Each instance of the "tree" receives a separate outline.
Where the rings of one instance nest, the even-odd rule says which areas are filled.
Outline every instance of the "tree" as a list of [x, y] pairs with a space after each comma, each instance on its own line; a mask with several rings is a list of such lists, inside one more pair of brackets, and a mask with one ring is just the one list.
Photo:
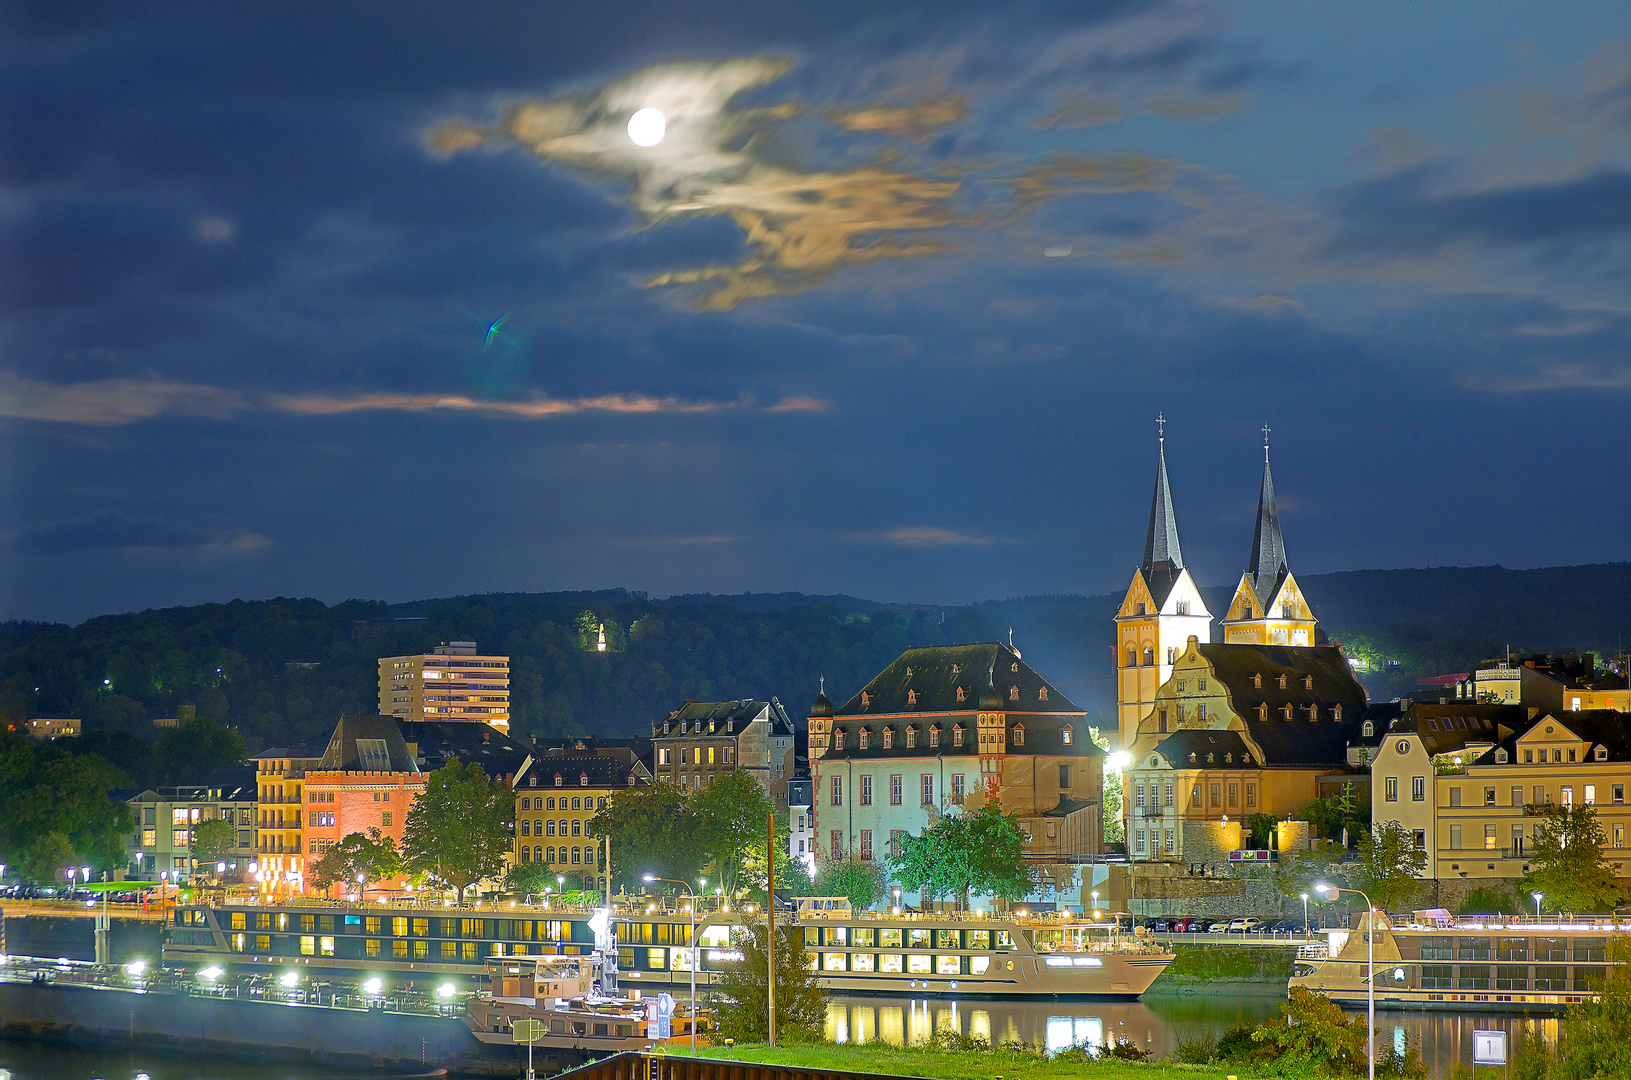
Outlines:
[[1531, 857], [1532, 871], [1522, 879], [1521, 888], [1524, 893], [1541, 892], [1546, 904], [1555, 910], [1590, 911], [1610, 909], [1617, 902], [1620, 890], [1611, 867], [1602, 854], [1607, 839], [1591, 805], [1567, 806], [1548, 804], [1528, 811], [1540, 818], [1535, 827], [1534, 851]]
[[1257, 1056], [1274, 1062], [1276, 1073], [1291, 1076], [1333, 1074], [1339, 1076], [1363, 1076], [1367, 1063], [1367, 1041], [1366, 1018], [1362, 1015], [1348, 1015], [1328, 997], [1300, 986], [1294, 986], [1280, 1007], [1286, 1019], [1286, 1024], [1265, 1024], [1255, 1029], [1251, 1036], [1258, 1046]]
[[688, 815], [704, 856], [713, 867], [713, 875], [728, 898], [736, 896], [739, 874], [745, 857], [755, 850], [762, 854], [765, 847], [765, 833], [772, 806], [759, 782], [746, 770], [734, 770], [717, 776], [692, 796], [687, 805]]
[[1004, 814], [995, 802], [987, 802], [978, 810], [936, 815], [936, 820], [918, 837], [902, 837], [900, 857], [891, 864], [892, 875], [906, 888], [921, 891], [925, 899], [941, 896], [957, 896], [965, 907], [971, 893], [988, 894], [1008, 900], [1019, 900], [1036, 886], [1034, 875], [1023, 859], [1024, 835], [1015, 816]]
[[213, 870], [215, 865], [226, 860], [236, 847], [236, 830], [232, 824], [222, 819], [216, 818], [201, 823], [195, 831], [192, 844], [193, 857], [197, 859], [200, 866]]
[[1598, 999], [1581, 1001], [1568, 1007], [1562, 1021], [1557, 1057], [1550, 1069], [1550, 1080], [1597, 1080], [1601, 1078], [1631, 1076], [1631, 942], [1622, 937], [1611, 937], [1608, 958], [1611, 963], [1604, 975]]
[[357, 832], [351, 833], [307, 865], [307, 871], [313, 885], [320, 891], [326, 891], [339, 882], [349, 891], [353, 883], [357, 884], [359, 894], [365, 892], [367, 883], [396, 876], [404, 872], [405, 866], [394, 840], [377, 828], [372, 828], [367, 835]]
[[884, 895], [885, 876], [877, 863], [851, 857], [840, 861], [820, 859], [811, 886], [814, 896], [846, 896], [855, 910], [871, 909]]
[[[776, 890], [778, 894], [788, 897], [808, 896], [812, 894], [812, 881], [805, 862], [799, 858], [788, 855], [790, 826], [787, 810], [776, 812], [774, 823]], [[762, 834], [744, 856], [739, 881], [745, 897], [755, 903], [762, 903], [766, 901], [765, 884], [766, 867], [765, 850], [765, 838]]]
[[94, 754], [77, 756], [65, 745], [71, 738], [38, 745], [27, 736], [0, 732], [0, 860], [27, 864], [27, 854], [49, 834], [59, 834], [74, 855], [76, 865], [88, 864], [104, 871], [123, 864], [125, 836], [133, 827], [128, 805], [110, 800], [108, 792], [124, 775]]
[[613, 867], [609, 872], [614, 883], [636, 888], [646, 874], [693, 882], [702, 864], [698, 833], [691, 826], [686, 797], [673, 784], [658, 784], [615, 791], [604, 808], [588, 824], [593, 835], [611, 837]]
[[1102, 782], [1102, 838], [1105, 843], [1125, 843], [1126, 837], [1122, 814], [1123, 803], [1122, 772], [1109, 764], [1111, 757], [1109, 740], [1098, 727], [1089, 727], [1089, 737], [1096, 747], [1105, 753]]
[[543, 863], [523, 863], [512, 867], [506, 879], [509, 891], [523, 897], [528, 897], [542, 894], [546, 888], [553, 888], [557, 874], [553, 868]]
[[489, 779], [478, 764], [454, 761], [428, 775], [424, 792], [419, 795], [405, 819], [402, 852], [405, 865], [412, 870], [430, 875], [456, 889], [458, 903], [463, 903], [465, 891], [476, 882], [502, 875], [513, 843], [514, 795], [504, 783]]
[[1419, 877], [1425, 870], [1427, 858], [1425, 850], [1415, 846], [1412, 832], [1397, 821], [1377, 823], [1361, 833], [1359, 841], [1359, 858], [1352, 876], [1357, 887], [1363, 890], [1376, 905], [1383, 909], [1395, 908], [1409, 900], [1421, 884]]
[[1273, 837], [1273, 832], [1278, 824], [1278, 819], [1274, 814], [1259, 812], [1248, 816], [1246, 822], [1250, 836], [1250, 846], [1255, 849], [1266, 849], [1270, 847]]
[[25, 849], [19, 870], [22, 876], [38, 885], [64, 884], [66, 868], [79, 865], [79, 860], [72, 846], [63, 834], [56, 832], [49, 832], [38, 837]]
[[[768, 1037], [768, 928], [755, 922], [737, 933], [734, 943], [743, 959], [724, 965], [718, 984], [728, 999], [719, 1006], [720, 1036], [742, 1042], [765, 1042]], [[807, 964], [802, 929], [790, 924], [776, 925], [775, 964], [776, 1022], [778, 1039], [820, 1042], [825, 1028], [828, 994], [819, 985], [819, 973]]]
[[214, 769], [241, 765], [249, 754], [241, 734], [208, 719], [183, 720], [178, 726], [161, 734], [154, 747], [153, 755], [160, 782], [168, 784], [196, 783]]

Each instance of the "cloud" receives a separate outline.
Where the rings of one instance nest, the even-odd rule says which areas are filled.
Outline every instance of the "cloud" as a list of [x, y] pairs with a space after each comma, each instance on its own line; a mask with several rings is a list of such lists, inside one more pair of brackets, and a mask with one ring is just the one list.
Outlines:
[[1482, 374], [1466, 377], [1462, 382], [1469, 388], [1496, 394], [1510, 394], [1560, 390], [1631, 390], [1631, 368], [1607, 368], [1583, 364], [1554, 364], [1544, 366], [1531, 373], [1496, 376]]
[[[466, 152], [478, 146], [522, 145], [541, 159], [590, 175], [629, 181], [629, 202], [650, 223], [704, 215], [727, 215], [743, 230], [750, 253], [736, 265], [678, 270], [649, 277], [646, 286], [701, 285], [700, 307], [724, 311], [750, 299], [797, 293], [818, 284], [845, 265], [926, 255], [946, 250], [940, 239], [904, 239], [956, 223], [960, 216], [952, 204], [959, 182], [910, 173], [880, 163], [839, 170], [804, 170], [772, 157], [764, 137], [770, 124], [789, 115], [789, 108], [754, 109], [735, 106], [737, 96], [776, 81], [789, 69], [786, 62], [762, 57], [651, 66], [585, 95], [519, 102], [491, 130], [465, 122], [444, 123], [427, 134], [428, 145], [439, 155]], [[903, 131], [961, 116], [960, 98], [912, 108], [848, 110], [842, 123], [854, 130]], [[656, 107], [667, 117], [666, 135], [655, 147], [637, 147], [625, 132], [628, 118], [641, 107]]]
[[1254, 297], [1222, 297], [1215, 300], [1218, 305], [1229, 309], [1269, 314], [1278, 314], [1304, 310], [1305, 306], [1302, 302], [1293, 299], [1275, 295], [1261, 295]]
[[1159, 99], [1144, 106], [1147, 113], [1175, 120], [1213, 120], [1247, 107], [1252, 101], [1250, 94], [1242, 93], [1216, 97], [1179, 97]]
[[923, 140], [931, 136], [936, 129], [960, 121], [966, 112], [967, 100], [959, 95], [952, 95], [930, 102], [907, 107], [871, 106], [849, 110], [833, 110], [827, 113], [835, 125], [846, 130], [861, 132], [877, 132]]
[[1090, 155], [1067, 153], [1055, 155], [1007, 181], [1016, 196], [1012, 214], [1020, 215], [1051, 199], [1074, 193], [1108, 194], [1141, 191], [1164, 191], [1170, 187], [1178, 166], [1174, 161], [1142, 154]]
[[196, 416], [223, 419], [246, 407], [239, 393], [217, 387], [160, 380], [113, 379], [62, 385], [39, 382], [7, 372], [0, 372], [0, 416], [95, 426], [121, 425], [162, 415]]
[[1035, 122], [1035, 126], [1042, 129], [1061, 128], [1067, 129], [1091, 127], [1119, 122], [1124, 114], [1120, 103], [1112, 99], [1091, 98], [1063, 101]]
[[725, 401], [689, 400], [668, 396], [633, 394], [608, 394], [565, 399], [539, 395], [525, 400], [482, 399], [460, 394], [363, 393], [352, 395], [316, 394], [244, 394], [223, 388], [171, 382], [119, 379], [70, 384], [48, 384], [0, 371], [0, 416], [71, 424], [101, 426], [121, 425], [162, 416], [200, 416], [223, 420], [245, 410], [265, 410], [302, 416], [332, 416], [366, 412], [428, 413], [442, 411], [511, 419], [534, 420], [594, 412], [621, 414], [694, 414], [757, 409], [770, 413], [824, 412], [828, 403], [809, 396], [788, 396], [766, 406], [756, 406], [749, 397]]
[[738, 535], [697, 535], [695, 536], [677, 536], [642, 538], [623, 538], [611, 542], [625, 546], [706, 546], [737, 543], [745, 538]]
[[100, 551], [184, 551], [194, 553], [245, 553], [262, 549], [271, 543], [266, 537], [246, 530], [210, 531], [197, 526], [109, 513], [79, 520], [41, 526], [16, 534], [7, 545], [13, 549], [31, 554], [69, 554]]
[[942, 527], [919, 526], [915, 527], [903, 527], [885, 531], [847, 534], [845, 538], [851, 542], [918, 548], [953, 546], [988, 546], [998, 541], [977, 534], [956, 532]]

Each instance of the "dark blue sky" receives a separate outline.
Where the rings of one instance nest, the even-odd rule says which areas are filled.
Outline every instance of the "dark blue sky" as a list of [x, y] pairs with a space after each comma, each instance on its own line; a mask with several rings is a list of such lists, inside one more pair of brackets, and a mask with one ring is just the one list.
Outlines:
[[[1627, 418], [1631, 398], [1631, 10], [1624, 5], [1351, 3], [811, 3], [0, 5], [0, 616], [67, 619], [157, 605], [288, 594], [397, 600], [462, 592], [626, 586], [655, 593], [784, 589], [946, 602], [1031, 593], [1121, 589], [1140, 555], [1161, 411], [1184, 551], [1201, 583], [1232, 582], [1245, 566], [1267, 420], [1290, 560], [1295, 571], [1452, 564], [1552, 565], [1628, 558]], [[635, 147], [624, 125], [644, 105], [669, 117], [662, 143]]]

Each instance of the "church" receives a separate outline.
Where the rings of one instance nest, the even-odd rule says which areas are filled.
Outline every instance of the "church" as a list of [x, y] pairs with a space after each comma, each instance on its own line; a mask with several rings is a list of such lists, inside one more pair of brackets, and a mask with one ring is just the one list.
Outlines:
[[1369, 708], [1368, 698], [1338, 646], [1317, 644], [1314, 614], [1289, 568], [1275, 497], [1265, 428], [1264, 461], [1254, 536], [1248, 562], [1222, 620], [1222, 642], [1212, 643], [1212, 618], [1182, 556], [1164, 452], [1164, 429], [1159, 429], [1157, 473], [1144, 554], [1116, 617], [1119, 748], [1127, 754], [1123, 778], [1123, 813], [1130, 858], [1214, 862], [1243, 844], [1245, 819], [1261, 812], [1282, 818], [1301, 810], [1319, 796], [1319, 777], [1347, 771], [1346, 748]]

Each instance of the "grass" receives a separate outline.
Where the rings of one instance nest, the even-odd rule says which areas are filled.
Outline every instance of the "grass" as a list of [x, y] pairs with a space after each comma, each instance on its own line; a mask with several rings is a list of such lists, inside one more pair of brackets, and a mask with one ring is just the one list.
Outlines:
[[1285, 982], [1290, 978], [1294, 956], [1293, 949], [1272, 947], [1221, 947], [1179, 945], [1174, 948], [1176, 959], [1162, 974], [1156, 985], [1165, 980], [1251, 979]]
[[[863, 1072], [931, 1078], [935, 1080], [1187, 1080], [1221, 1080], [1232, 1075], [1244, 1080], [1256, 1080], [1265, 1075], [1233, 1065], [1185, 1065], [1168, 1062], [1133, 1062], [1091, 1057], [1074, 1050], [1047, 1057], [1027, 1049], [952, 1050], [935, 1047], [899, 1047], [878, 1043], [864, 1045], [820, 1043], [770, 1048], [760, 1045], [698, 1048], [694, 1056], [725, 1060], [745, 1061], [833, 1072]], [[669, 1054], [691, 1055], [690, 1048], [670, 1048]]]

